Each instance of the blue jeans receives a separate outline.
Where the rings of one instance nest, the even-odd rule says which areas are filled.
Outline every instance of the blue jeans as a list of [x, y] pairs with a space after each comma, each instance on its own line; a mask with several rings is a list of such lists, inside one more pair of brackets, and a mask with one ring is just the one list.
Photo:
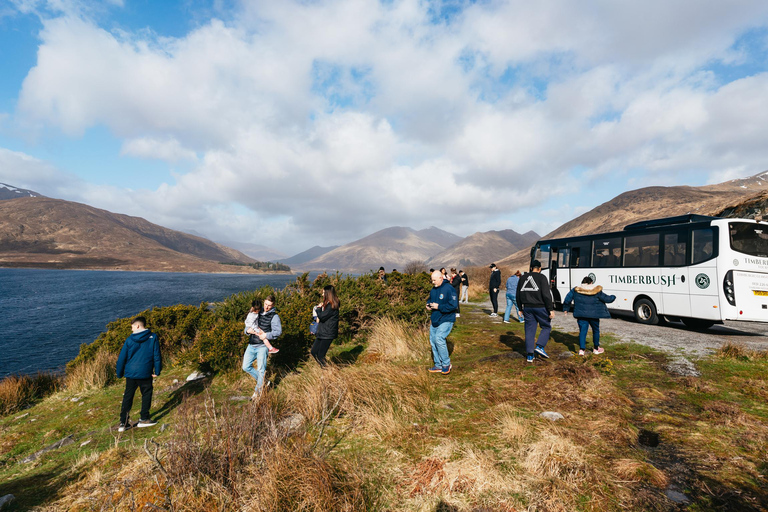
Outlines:
[[509, 321], [511, 311], [513, 306], [514, 306], [516, 314], [518, 321], [522, 322], [523, 320], [516, 303], [516, 295], [506, 294], [506, 310], [504, 316], [504, 321], [507, 322]]
[[[543, 307], [524, 307], [523, 314], [525, 321], [525, 336], [526, 350], [528, 354], [534, 354], [534, 343], [542, 348], [546, 346], [551, 332], [551, 322], [548, 311]], [[541, 331], [536, 341], [536, 331], [538, 326], [541, 326]]]
[[[266, 346], [262, 344], [258, 345], [249, 344], [246, 349], [243, 359], [242, 369], [251, 375], [257, 382], [255, 389], [257, 393], [263, 388], [265, 375], [268, 350]], [[256, 368], [252, 367], [255, 360], [256, 362]]]
[[451, 364], [446, 339], [451, 331], [454, 324], [453, 322], [444, 322], [435, 327], [430, 325], [430, 342], [435, 366], [442, 367], [447, 367]]
[[584, 318], [586, 319], [579, 318], [577, 321], [579, 328], [579, 342], [581, 351], [586, 349], [586, 338], [589, 327], [592, 327], [594, 349], [598, 349], [599, 345], [600, 330], [599, 329], [599, 319]]

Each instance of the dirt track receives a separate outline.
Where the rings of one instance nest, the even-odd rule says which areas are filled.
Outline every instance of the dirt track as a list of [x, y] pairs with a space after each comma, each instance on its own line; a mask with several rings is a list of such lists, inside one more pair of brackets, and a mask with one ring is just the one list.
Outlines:
[[[613, 335], [624, 341], [643, 344], [673, 354], [693, 359], [708, 355], [726, 343], [740, 344], [752, 350], [768, 350], [768, 323], [736, 322], [727, 322], [723, 325], [716, 325], [705, 331], [692, 331], [679, 322], [656, 326], [640, 324], [631, 317], [617, 317], [600, 321], [601, 333]], [[552, 323], [554, 329], [563, 332], [578, 333], [578, 326], [572, 315], [558, 311]], [[506, 303], [503, 293], [499, 293], [499, 317], [489, 319], [501, 322]], [[490, 312], [491, 303], [487, 302], [480, 304], [485, 311]]]

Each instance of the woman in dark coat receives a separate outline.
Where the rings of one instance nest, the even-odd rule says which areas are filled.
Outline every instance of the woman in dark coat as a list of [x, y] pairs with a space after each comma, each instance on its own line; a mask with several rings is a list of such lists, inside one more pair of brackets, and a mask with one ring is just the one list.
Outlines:
[[587, 276], [582, 280], [582, 284], [569, 291], [563, 302], [564, 312], [568, 312], [573, 301], [574, 305], [573, 316], [577, 319], [579, 327], [579, 338], [580, 348], [579, 355], [585, 355], [587, 329], [592, 328], [594, 348], [592, 353], [599, 354], [604, 352], [603, 348], [599, 346], [599, 318], [611, 318], [605, 303], [611, 303], [616, 299], [615, 295], [608, 295], [604, 293], [602, 287], [594, 284], [591, 278]]
[[311, 349], [311, 354], [319, 364], [323, 367], [327, 366], [325, 356], [333, 340], [338, 336], [339, 310], [340, 303], [335, 291], [334, 285], [326, 285], [323, 290], [323, 301], [313, 308], [313, 314], [319, 323], [317, 330], [315, 341]]

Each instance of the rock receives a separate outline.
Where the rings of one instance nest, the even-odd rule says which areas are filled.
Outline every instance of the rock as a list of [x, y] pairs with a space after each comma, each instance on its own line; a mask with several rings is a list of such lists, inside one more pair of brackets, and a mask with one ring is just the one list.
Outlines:
[[80, 402], [79, 401], [78, 406], [83, 406], [84, 404], [84, 402]]
[[662, 408], [652, 407], [648, 409], [652, 412], [658, 413], [662, 412]]
[[208, 375], [202, 372], [198, 371], [195, 371], [189, 375], [186, 379], [187, 382], [189, 382], [203, 379], [207, 377]]
[[277, 426], [279, 431], [281, 431], [285, 436], [289, 436], [299, 430], [303, 424], [305, 420], [304, 416], [298, 413], [294, 413], [287, 416], [280, 421]]
[[671, 488], [667, 488], [664, 493], [667, 497], [672, 501], [676, 503], [681, 504], [689, 503], [689, 498], [684, 494]]
[[546, 419], [553, 421], [556, 421], [564, 419], [563, 415], [557, 412], [554, 412], [549, 411], [545, 412], [542, 412], [539, 416]]
[[236, 396], [232, 396], [230, 397], [230, 401], [246, 401], [250, 400], [251, 396], [237, 395]]
[[689, 360], [681, 356], [671, 360], [665, 366], [666, 371], [674, 375], [686, 377], [700, 377], [701, 373], [696, 368], [694, 364]]
[[81, 448], [91, 443], [92, 441], [93, 440], [89, 439], [80, 444], [80, 446]]
[[15, 496], [12, 494], [7, 494], [1, 497], [0, 498], [0, 511], [15, 500]]
[[28, 412], [23, 414], [22, 414], [14, 418], [16, 420], [22, 419], [30, 415], [29, 414]]
[[565, 351], [558, 354], [557, 358], [563, 360], [561, 359], [566, 359], [570, 358], [574, 356], [574, 353], [573, 353], [569, 351]]
[[161, 425], [160, 430], [161, 433], [165, 431], [168, 427], [168, 425], [164, 423], [164, 424]]
[[70, 401], [75, 402], [77, 402], [81, 400], [80, 398], [75, 396], [70, 399]]
[[180, 382], [179, 381], [178, 379], [174, 379], [172, 382], [172, 384], [176, 384]]
[[74, 443], [74, 435], [69, 435], [54, 443], [38, 451], [22, 460], [22, 463], [30, 463], [35, 461], [42, 455], [48, 452]]

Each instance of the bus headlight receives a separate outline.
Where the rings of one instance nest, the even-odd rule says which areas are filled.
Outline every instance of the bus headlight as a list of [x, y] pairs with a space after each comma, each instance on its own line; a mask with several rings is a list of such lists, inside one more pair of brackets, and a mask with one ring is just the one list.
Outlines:
[[733, 271], [731, 270], [727, 272], [723, 281], [723, 290], [726, 298], [730, 305], [736, 306], [734, 285], [733, 278]]

